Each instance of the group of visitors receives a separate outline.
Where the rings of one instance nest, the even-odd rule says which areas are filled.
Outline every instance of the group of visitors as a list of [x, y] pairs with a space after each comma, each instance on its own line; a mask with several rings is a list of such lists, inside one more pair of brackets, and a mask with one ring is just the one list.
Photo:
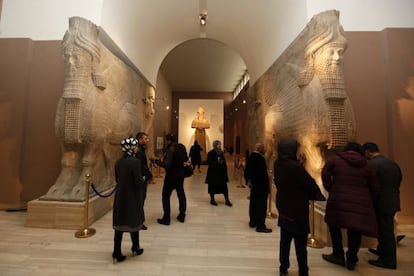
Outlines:
[[[132, 256], [141, 255], [145, 249], [140, 247], [139, 238], [139, 230], [147, 230], [148, 228], [145, 224], [144, 204], [146, 197], [148, 181], [152, 180], [152, 174], [148, 166], [148, 159], [145, 152], [149, 140], [147, 134], [143, 132], [138, 132], [135, 138], [131, 137], [121, 141], [121, 148], [124, 154], [115, 164], [115, 178], [117, 185], [114, 202], [113, 211], [114, 247], [112, 256], [114, 263], [125, 261], [126, 256], [122, 254], [121, 248], [123, 232], [130, 232], [132, 244]], [[176, 191], [179, 203], [179, 212], [177, 219], [180, 223], [185, 223], [186, 209], [186, 197], [184, 189], [184, 163], [189, 160], [185, 146], [177, 142], [176, 136], [172, 134], [167, 134], [165, 153], [163, 159], [150, 159], [156, 164], [164, 168], [166, 173], [162, 190], [163, 217], [156, 220], [159, 224], [170, 225], [171, 217], [170, 199], [172, 192]], [[226, 162], [221, 146], [221, 141], [213, 141], [213, 149], [208, 153], [207, 158], [208, 169], [206, 179], [211, 200], [209, 204], [218, 205], [214, 198], [214, 194], [223, 194], [225, 198], [225, 204], [230, 207], [232, 206], [228, 193], [227, 181], [229, 181]], [[201, 148], [196, 141], [191, 151], [193, 167], [200, 166], [200, 154]]]
[[[341, 266], [345, 266], [350, 270], [354, 270], [358, 260], [358, 252], [360, 248], [362, 235], [378, 238], [378, 246], [376, 250], [370, 250], [378, 255], [378, 260], [368, 260], [369, 264], [379, 267], [393, 269], [397, 269], [396, 254], [396, 241], [394, 231], [394, 221], [395, 213], [400, 210], [399, 190], [402, 179], [402, 174], [398, 165], [392, 160], [381, 155], [378, 146], [374, 143], [368, 142], [362, 145], [355, 143], [349, 143], [345, 146], [344, 151], [327, 161], [322, 172], [323, 185], [329, 193], [326, 209], [325, 220], [329, 227], [332, 243], [332, 254], [322, 256], [327, 261]], [[346, 254], [343, 249], [341, 228], [347, 229], [348, 249]]]
[[[399, 193], [402, 176], [399, 166], [393, 161], [381, 155], [377, 144], [369, 142], [363, 145], [353, 142], [348, 143], [341, 152], [335, 154], [328, 158], [322, 170], [322, 184], [328, 195], [327, 200], [315, 181], [306, 170], [298, 157], [299, 143], [295, 140], [286, 139], [279, 142], [277, 149], [277, 159], [274, 164], [274, 182], [276, 186], [276, 206], [279, 213], [278, 222], [280, 229], [279, 267], [280, 275], [287, 275], [290, 264], [289, 257], [292, 240], [294, 241], [299, 271], [299, 275], [308, 275], [307, 242], [310, 231], [309, 216], [309, 200], [327, 201], [325, 214], [325, 218], [332, 241], [332, 253], [321, 255], [325, 261], [354, 270], [357, 263], [362, 236], [378, 237], [378, 247], [369, 251], [378, 255], [378, 259], [367, 261], [372, 265], [384, 268], [396, 269], [396, 243], [394, 231], [394, 214], [400, 210]], [[114, 250], [112, 255], [114, 262], [123, 262], [126, 257], [121, 253], [122, 232], [130, 232], [133, 255], [141, 255], [143, 251], [139, 244], [139, 230], [146, 230], [144, 208], [148, 181], [152, 178], [145, 151], [149, 139], [146, 133], [140, 132], [133, 138], [127, 138], [120, 143], [124, 154], [115, 164], [115, 175], [117, 183], [113, 210]], [[168, 134], [164, 158], [152, 161], [164, 168], [166, 173], [162, 191], [163, 216], [156, 221], [163, 225], [169, 225], [171, 220], [170, 198], [173, 190], [176, 190], [179, 203], [178, 221], [184, 224], [186, 213], [186, 198], [183, 185], [184, 181], [184, 164], [189, 159], [184, 145], [178, 143], [175, 135]], [[265, 156], [265, 146], [261, 143], [257, 143], [247, 160], [243, 176], [250, 187], [249, 226], [258, 232], [271, 233], [272, 229], [267, 228], [265, 223], [267, 212], [267, 201], [271, 188]], [[227, 184], [229, 180], [226, 162], [220, 141], [213, 141], [213, 149], [207, 153], [207, 163], [208, 167], [205, 181], [208, 186], [211, 205], [216, 206], [215, 194], [223, 194], [227, 206], [231, 207]], [[345, 229], [347, 234], [347, 252], [344, 251], [341, 229]], [[193, 166], [198, 166], [196, 161]]]

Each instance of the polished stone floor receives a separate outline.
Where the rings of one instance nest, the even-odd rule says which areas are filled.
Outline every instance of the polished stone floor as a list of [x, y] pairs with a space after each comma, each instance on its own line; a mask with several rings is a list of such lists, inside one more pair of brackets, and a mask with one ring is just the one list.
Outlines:
[[[174, 219], [170, 226], [158, 225], [156, 219], [162, 215], [161, 196], [162, 178], [156, 178], [156, 183], [149, 186], [145, 207], [148, 230], [140, 232], [141, 245], [145, 250], [143, 255], [131, 258], [129, 234], [124, 236], [123, 253], [128, 256], [124, 263], [112, 264], [111, 254], [113, 244], [112, 215], [111, 211], [89, 227], [96, 229], [96, 234], [88, 238], [74, 238], [75, 230], [28, 228], [24, 226], [26, 217], [26, 212], [0, 212], [0, 275], [113, 275], [147, 275], [151, 276], [166, 275], [173, 276], [184, 275], [192, 276], [205, 275], [224, 276], [278, 275], [278, 254], [279, 232], [275, 218], [269, 218], [266, 223], [268, 227], [273, 229], [273, 234], [258, 233], [248, 227], [248, 188], [238, 188], [239, 182], [234, 173], [230, 172], [231, 179], [229, 186], [233, 207], [227, 207], [221, 194], [216, 196], [217, 206], [211, 206], [204, 181], [206, 167], [202, 166], [202, 174], [196, 171], [193, 177], [184, 180], [188, 204], [188, 210], [185, 223], [181, 223]], [[400, 230], [407, 235], [398, 248], [398, 270], [390, 270], [374, 267], [368, 264], [366, 260], [376, 258], [363, 247], [359, 253], [360, 260], [354, 272], [323, 261], [320, 255], [330, 253], [331, 249], [327, 247], [320, 249], [308, 248], [310, 275], [414, 275], [414, 225], [400, 225]], [[290, 276], [298, 273], [293, 244], [292, 246]], [[171, 199], [173, 219], [177, 215], [178, 202], [174, 191]]]

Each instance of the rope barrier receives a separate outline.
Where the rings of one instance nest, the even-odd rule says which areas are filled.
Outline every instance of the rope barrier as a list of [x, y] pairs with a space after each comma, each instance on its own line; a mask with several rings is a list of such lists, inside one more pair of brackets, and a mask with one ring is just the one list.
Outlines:
[[115, 191], [117, 188], [117, 186], [115, 186], [113, 190], [108, 194], [104, 195], [105, 194], [102, 194], [98, 191], [97, 190], [93, 182], [91, 185], [91, 186], [93, 190], [99, 197], [104, 198], [110, 197]]

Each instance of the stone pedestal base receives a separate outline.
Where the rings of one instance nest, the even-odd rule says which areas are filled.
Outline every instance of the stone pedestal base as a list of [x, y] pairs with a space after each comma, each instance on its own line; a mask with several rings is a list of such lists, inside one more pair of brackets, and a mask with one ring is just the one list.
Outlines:
[[[325, 204], [323, 203], [315, 202], [314, 223], [314, 239], [322, 241], [326, 244], [324, 245], [330, 247], [332, 246], [328, 225], [324, 222], [325, 210]], [[376, 248], [377, 244], [377, 239], [369, 237], [363, 236], [362, 235], [361, 248]], [[347, 248], [347, 239], [346, 230], [342, 229], [343, 242], [343, 246]]]
[[[83, 229], [84, 217], [84, 210], [85, 202], [46, 201], [37, 199], [28, 202], [27, 217], [25, 226], [30, 227], [48, 228], [67, 229], [71, 229], [76, 230]], [[96, 196], [89, 199], [88, 216], [88, 226], [100, 218], [113, 208], [113, 195], [108, 198], [103, 198]]]

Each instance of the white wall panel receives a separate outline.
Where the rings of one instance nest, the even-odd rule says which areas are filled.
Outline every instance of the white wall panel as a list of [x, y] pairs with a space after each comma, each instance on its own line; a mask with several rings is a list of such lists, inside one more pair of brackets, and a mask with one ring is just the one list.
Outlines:
[[3, 0], [3, 4], [2, 13], [0, 21], [0, 38], [30, 38], [34, 40], [59, 40], [63, 38], [65, 32], [68, 28], [68, 18], [74, 16], [79, 16], [87, 19], [100, 26], [100, 23], [103, 0]]

